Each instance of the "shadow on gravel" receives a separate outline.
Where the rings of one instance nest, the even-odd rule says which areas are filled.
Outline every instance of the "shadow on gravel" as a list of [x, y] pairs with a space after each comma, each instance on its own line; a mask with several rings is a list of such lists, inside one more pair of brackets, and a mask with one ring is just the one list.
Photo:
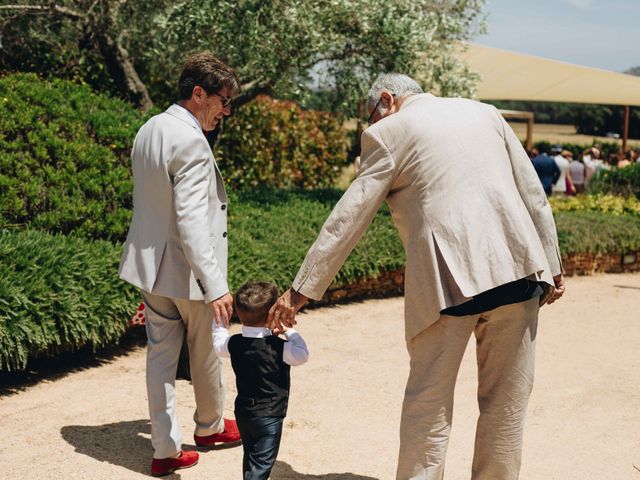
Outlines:
[[[152, 446], [149, 438], [151, 429], [149, 420], [133, 420], [95, 426], [77, 425], [64, 426], [61, 430], [62, 438], [75, 448], [75, 452], [94, 458], [98, 461], [120, 466], [132, 471], [146, 475], [150, 475], [150, 470]], [[162, 478], [171, 479], [180, 479], [179, 474], [173, 474]], [[87, 471], [87, 479], [92, 477]]]
[[624, 285], [614, 285], [615, 288], [627, 289], [631, 289], [640, 290], [640, 287]]
[[121, 356], [126, 355], [139, 348], [146, 345], [146, 335], [144, 329], [132, 329], [125, 335], [117, 346], [106, 347], [94, 352], [89, 349], [84, 349], [73, 352], [64, 353], [54, 358], [44, 358], [30, 360], [26, 371], [8, 372], [0, 372], [0, 398], [16, 394], [44, 380], [51, 381], [62, 378], [71, 373], [107, 364]]
[[297, 472], [288, 464], [277, 460], [272, 472], [272, 478], [280, 480], [380, 480], [373, 477], [359, 475], [351, 473], [333, 473], [316, 475], [312, 474], [306, 474]]

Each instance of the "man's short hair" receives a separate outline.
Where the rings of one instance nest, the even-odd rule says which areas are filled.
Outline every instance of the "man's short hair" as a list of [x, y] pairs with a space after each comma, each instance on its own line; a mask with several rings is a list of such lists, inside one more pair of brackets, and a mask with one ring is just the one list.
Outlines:
[[407, 75], [396, 73], [387, 73], [379, 76], [374, 83], [368, 93], [367, 101], [369, 109], [373, 109], [376, 103], [378, 102], [383, 91], [388, 91], [399, 98], [414, 94], [420, 94], [425, 92], [416, 81]]
[[252, 326], [262, 326], [265, 324], [269, 310], [276, 303], [278, 296], [278, 289], [272, 282], [247, 282], [236, 291], [234, 298], [235, 309], [243, 325]]
[[217, 93], [223, 88], [229, 88], [234, 94], [240, 91], [240, 84], [239, 79], [234, 69], [225, 64], [209, 52], [200, 52], [189, 56], [182, 68], [178, 83], [180, 100], [187, 100], [191, 98], [193, 90], [196, 86], [202, 87], [208, 94]]

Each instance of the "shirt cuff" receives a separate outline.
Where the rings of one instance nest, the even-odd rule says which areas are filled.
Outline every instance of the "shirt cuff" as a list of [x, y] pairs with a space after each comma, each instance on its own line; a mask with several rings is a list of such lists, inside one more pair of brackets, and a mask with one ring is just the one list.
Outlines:
[[294, 334], [298, 334], [298, 332], [293, 328], [288, 328], [286, 332], [284, 332], [284, 335], [287, 340], [289, 340]]

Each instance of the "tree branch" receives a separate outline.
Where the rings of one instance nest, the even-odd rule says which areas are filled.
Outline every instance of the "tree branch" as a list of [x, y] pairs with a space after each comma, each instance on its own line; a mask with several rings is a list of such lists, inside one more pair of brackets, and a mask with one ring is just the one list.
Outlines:
[[87, 16], [65, 6], [54, 5], [48, 6], [26, 5], [18, 5], [14, 4], [12, 5], [0, 5], [0, 11], [8, 11], [23, 12], [35, 14], [57, 13], [76, 20], [84, 19]]
[[243, 105], [249, 102], [261, 94], [267, 94], [271, 93], [271, 88], [272, 86], [270, 82], [260, 83], [259, 81], [255, 81], [248, 84], [242, 85], [241, 92], [239, 95], [234, 98], [233, 105], [234, 107], [238, 107]]

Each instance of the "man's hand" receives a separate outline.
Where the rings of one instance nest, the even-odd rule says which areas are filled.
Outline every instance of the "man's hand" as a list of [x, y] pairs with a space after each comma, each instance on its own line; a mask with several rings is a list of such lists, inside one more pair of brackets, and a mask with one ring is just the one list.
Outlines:
[[213, 301], [211, 304], [213, 309], [213, 315], [215, 323], [220, 326], [228, 327], [233, 311], [233, 298], [230, 293], [226, 293], [226, 294]]
[[292, 327], [296, 324], [295, 317], [296, 314], [299, 310], [308, 300], [308, 298], [292, 289], [289, 289], [281, 296], [269, 311], [268, 322], [269, 327], [273, 330], [282, 330], [283, 327]]
[[560, 274], [553, 277], [555, 287], [554, 291], [551, 295], [547, 301], [547, 304], [551, 304], [560, 298], [564, 294], [565, 290], [565, 284], [563, 275]]

